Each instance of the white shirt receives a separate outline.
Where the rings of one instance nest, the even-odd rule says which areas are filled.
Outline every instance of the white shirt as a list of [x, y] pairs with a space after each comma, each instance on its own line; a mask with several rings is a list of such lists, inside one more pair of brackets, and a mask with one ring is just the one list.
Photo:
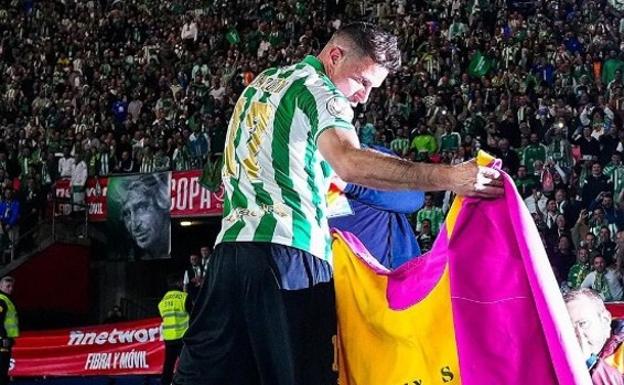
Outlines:
[[217, 89], [212, 89], [209, 94], [216, 100], [222, 100], [225, 94], [225, 88], [222, 86], [221, 86]]
[[542, 214], [546, 212], [546, 207], [548, 200], [544, 195], [541, 196], [537, 202], [536, 202], [535, 198], [531, 195], [524, 200], [525, 204], [527, 207], [530, 213], [535, 213], [537, 212], [536, 207], [536, 203], [539, 210]]
[[59, 160], [58, 167], [59, 173], [61, 177], [71, 177], [75, 162], [74, 158], [71, 157], [67, 158], [63, 157]]
[[181, 37], [184, 40], [188, 39], [192, 39], [197, 42], [198, 32], [197, 26], [195, 22], [191, 22], [189, 25], [189, 23], [185, 23], [182, 28]]
[[87, 165], [85, 161], [82, 161], [77, 164], [74, 167], [71, 174], [71, 186], [84, 186], [86, 183], [88, 173], [87, 169]]
[[[611, 269], [607, 269], [605, 273], [605, 277], [611, 294], [614, 297], [608, 301], [617, 301], [621, 300], [624, 293], [624, 289], [620, 280], [620, 275]], [[589, 273], [581, 285], [581, 288], [592, 288], [593, 285], [596, 278], [596, 271], [591, 271], [593, 272]], [[601, 298], [606, 301], [608, 299]], [[602, 298], [602, 293], [599, 293], [601, 296]]]
[[[201, 270], [199, 265], [192, 267], [195, 272], [195, 277], [200, 277], [201, 279], [202, 275]], [[183, 285], [187, 286], [190, 282], [190, 278], [187, 270], [185, 273], [183, 280]]]

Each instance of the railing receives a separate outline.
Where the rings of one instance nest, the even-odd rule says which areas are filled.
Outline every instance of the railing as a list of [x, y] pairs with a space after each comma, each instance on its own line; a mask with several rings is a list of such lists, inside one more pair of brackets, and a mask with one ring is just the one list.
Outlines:
[[[88, 213], [88, 208], [86, 204], [75, 204], [69, 199], [54, 197], [52, 203], [51, 215], [39, 219], [39, 213], [30, 213], [19, 220], [19, 234], [17, 239], [12, 239], [6, 234], [3, 235], [6, 245], [0, 249], [0, 256], [2, 265], [6, 265], [27, 254], [39, 251], [43, 246], [47, 245], [46, 240], [53, 242], [59, 240], [67, 240], [74, 241], [78, 238], [87, 237], [88, 225], [87, 217]], [[71, 212], [64, 212], [68, 206], [80, 209], [80, 210], [71, 209]], [[32, 226], [25, 228], [24, 224], [32, 223]]]
[[54, 241], [59, 240], [74, 240], [77, 238], [86, 238], [88, 235], [88, 205], [85, 203], [74, 203], [71, 199], [67, 198], [53, 197], [51, 221], [52, 223], [52, 237]]
[[[39, 219], [39, 212], [36, 213], [30, 213], [24, 217], [20, 218], [18, 230], [20, 235], [15, 239], [10, 239], [9, 234], [4, 234], [3, 244], [2, 255], [2, 263], [5, 265], [15, 260], [22, 255], [37, 249], [36, 247], [45, 236], [46, 219]], [[32, 227], [25, 228], [23, 223], [31, 223], [32, 219]]]

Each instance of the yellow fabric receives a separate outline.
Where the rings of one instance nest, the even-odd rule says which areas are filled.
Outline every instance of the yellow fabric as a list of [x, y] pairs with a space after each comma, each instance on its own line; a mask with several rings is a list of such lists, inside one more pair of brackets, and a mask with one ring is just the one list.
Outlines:
[[[463, 201], [463, 197], [457, 196], [454, 200], [452, 205], [448, 213], [445, 222], [447, 233], [450, 240], [456, 220]], [[494, 161], [496, 159], [489, 154], [481, 150], [479, 150], [477, 158], [477, 165], [482, 167], [486, 167], [493, 163]]]
[[623, 342], [616, 350], [612, 355], [605, 358], [605, 362], [613, 367], [615, 367], [618, 371], [624, 375], [624, 344]]
[[159, 312], [163, 320], [162, 325], [162, 333], [164, 341], [177, 340], [183, 337], [189, 325], [189, 315], [185, 307], [186, 298], [188, 294], [184, 292], [176, 290], [168, 291], [158, 305]]
[[2, 293], [0, 293], [0, 299], [5, 301], [7, 305], [7, 311], [4, 323], [4, 327], [9, 338], [15, 338], [19, 336], [18, 318], [16, 309], [12, 301], [9, 297]]
[[[348, 329], [339, 328], [339, 340], [350, 346], [359, 348], [339, 351], [339, 385], [392, 385], [415, 384], [443, 384], [452, 378], [454, 384], [460, 384], [458, 357], [456, 349], [450, 298], [450, 283], [447, 269], [438, 283], [424, 300], [406, 309], [399, 311], [391, 310], [384, 295], [387, 282], [386, 277], [376, 275], [359, 260], [340, 237], [336, 235], [333, 243], [334, 265], [336, 293], [341, 293], [337, 306], [340, 325], [351, 325]], [[393, 335], [388, 335], [387, 330], [392, 330]], [[420, 341], [416, 346], [413, 341]], [[434, 334], [428, 332], [436, 329]], [[429, 314], [423, 318], [421, 314]]]
[[[386, 299], [387, 277], [376, 274], [354, 255], [340, 235], [335, 234], [332, 247], [334, 266], [334, 282], [337, 298], [337, 311], [339, 320], [338, 335], [338, 364], [340, 385], [426, 385], [461, 384], [461, 380], [450, 296], [450, 285], [448, 265], [439, 281], [424, 299], [404, 310], [391, 310]], [[444, 223], [450, 240], [464, 198], [456, 197]], [[478, 166], [489, 166], [495, 159], [488, 154], [480, 150], [477, 159]], [[351, 347], [348, 351], [344, 349], [344, 345]], [[350, 325], [347, 329], [341, 325]]]

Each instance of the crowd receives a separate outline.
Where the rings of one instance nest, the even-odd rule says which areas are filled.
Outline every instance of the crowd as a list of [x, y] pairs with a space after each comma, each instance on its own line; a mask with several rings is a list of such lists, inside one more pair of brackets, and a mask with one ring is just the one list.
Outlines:
[[[289, 0], [259, 2], [255, 0], [227, 0], [208, 4], [200, 0], [144, 1], [52, 1], [16, 0], [0, 8], [0, 141], [0, 218], [5, 240], [14, 239], [21, 220], [27, 228], [41, 212], [54, 181], [61, 176], [74, 178], [77, 164], [82, 164], [74, 186], [79, 188], [84, 176], [200, 168], [223, 151], [228, 120], [240, 91], [265, 67], [292, 64], [317, 51], [339, 25], [352, 20], [370, 20], [400, 36], [404, 67], [371, 96], [370, 102], [356, 111], [355, 123], [362, 144], [388, 147], [399, 156], [426, 162], [460, 163], [483, 149], [502, 159], [504, 168], [514, 179], [541, 232], [553, 266], [564, 287], [605, 286], [603, 281], [621, 282], [622, 261], [619, 230], [624, 224], [623, 112], [624, 108], [624, 57], [620, 52], [624, 42], [624, 15], [602, 0], [538, 1], [520, 12], [501, 0], [433, 0], [425, 2], [379, 0], [336, 2]], [[424, 208], [413, 217], [421, 248], [426, 252], [439, 229], [450, 202], [449, 192], [429, 195]], [[621, 287], [611, 287], [610, 300], [621, 299]], [[603, 264], [605, 272], [586, 276]]]

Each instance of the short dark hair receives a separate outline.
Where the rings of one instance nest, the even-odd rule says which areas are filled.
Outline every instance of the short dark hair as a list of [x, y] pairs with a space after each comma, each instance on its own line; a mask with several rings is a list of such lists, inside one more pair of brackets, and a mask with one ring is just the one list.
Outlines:
[[333, 38], [348, 38], [359, 51], [363, 55], [368, 56], [376, 63], [386, 68], [391, 72], [395, 72], [399, 70], [401, 66], [401, 54], [398, 45], [398, 41], [397, 37], [370, 23], [360, 22], [356, 22], [345, 26], [335, 33]]

